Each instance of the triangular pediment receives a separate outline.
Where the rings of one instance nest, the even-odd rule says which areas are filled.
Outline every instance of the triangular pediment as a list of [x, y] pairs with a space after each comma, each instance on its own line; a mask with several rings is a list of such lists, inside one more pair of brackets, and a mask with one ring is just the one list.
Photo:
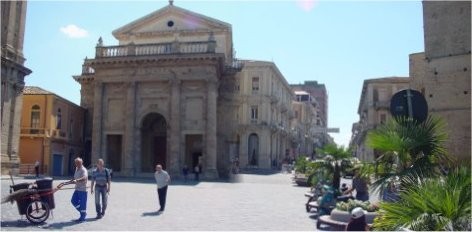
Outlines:
[[169, 5], [130, 23], [113, 31], [113, 35], [119, 40], [122, 38], [126, 38], [132, 35], [136, 37], [140, 37], [140, 35], [166, 33], [182, 32], [203, 31], [231, 31], [231, 25], [227, 23], [193, 12], [184, 9], [173, 5]]

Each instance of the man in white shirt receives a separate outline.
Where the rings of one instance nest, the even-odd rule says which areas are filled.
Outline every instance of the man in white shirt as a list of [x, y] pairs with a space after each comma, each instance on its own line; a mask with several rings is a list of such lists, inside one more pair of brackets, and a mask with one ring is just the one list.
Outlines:
[[161, 164], [157, 164], [155, 168], [156, 170], [155, 174], [154, 174], [157, 186], [157, 190], [160, 207], [161, 208], [157, 211], [159, 212], [163, 212], [165, 208], [167, 191], [168, 185], [170, 182], [170, 177], [168, 173], [164, 170], [163, 169]]
[[80, 218], [74, 221], [78, 222], [82, 222], [85, 221], [86, 214], [87, 198], [87, 192], [86, 187], [88, 179], [88, 174], [87, 169], [83, 166], [83, 162], [81, 158], [76, 158], [74, 161], [76, 168], [75, 174], [74, 175], [74, 179], [71, 181], [76, 184], [75, 189], [71, 201], [72, 205], [78, 210], [80, 214]]

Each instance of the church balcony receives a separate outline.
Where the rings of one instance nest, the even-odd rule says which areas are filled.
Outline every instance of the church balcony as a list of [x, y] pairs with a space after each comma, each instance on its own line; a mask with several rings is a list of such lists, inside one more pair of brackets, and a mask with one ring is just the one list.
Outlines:
[[215, 53], [216, 43], [215, 41], [205, 41], [201, 42], [174, 42], [170, 43], [148, 44], [141, 44], [137, 45], [132, 43], [127, 45], [115, 46], [96, 46], [96, 58], [116, 57], [139, 56], [163, 55], [182, 54], [205, 53]]
[[390, 101], [377, 101], [375, 102], [374, 103], [374, 107], [376, 110], [383, 109], [390, 109]]
[[242, 61], [238, 60], [235, 58], [233, 58], [232, 62], [225, 65], [225, 73], [229, 74], [233, 74], [241, 71], [244, 65], [244, 63]]

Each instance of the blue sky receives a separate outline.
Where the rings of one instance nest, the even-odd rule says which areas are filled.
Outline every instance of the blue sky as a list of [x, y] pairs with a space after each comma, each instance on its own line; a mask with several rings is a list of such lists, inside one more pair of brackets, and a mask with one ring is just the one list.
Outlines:
[[[310, 1], [177, 1], [174, 5], [232, 24], [233, 40], [237, 58], [273, 61], [290, 84], [302, 83], [306, 80], [315, 80], [326, 85], [329, 96], [329, 127], [339, 127], [341, 132], [331, 134], [337, 143], [347, 146], [350, 140], [352, 123], [358, 121], [357, 109], [364, 79], [392, 76], [409, 76], [409, 54], [424, 51], [422, 5], [420, 1]], [[33, 71], [26, 79], [26, 84], [43, 88], [50, 91], [75, 103], [80, 105], [80, 86], [71, 76], [81, 74], [81, 66], [85, 57], [94, 57], [97, 40], [101, 35], [106, 46], [117, 44], [117, 40], [111, 35], [111, 31], [167, 5], [169, 1], [28, 1], [24, 48], [24, 54], [27, 60], [25, 65]]]

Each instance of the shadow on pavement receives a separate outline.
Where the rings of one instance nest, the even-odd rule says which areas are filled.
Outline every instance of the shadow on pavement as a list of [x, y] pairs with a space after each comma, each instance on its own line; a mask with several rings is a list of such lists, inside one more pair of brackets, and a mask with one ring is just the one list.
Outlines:
[[270, 175], [279, 174], [280, 172], [280, 170], [264, 169], [242, 169], [240, 172], [240, 174], [246, 174], [263, 175]]
[[[72, 220], [70, 221], [60, 222], [49, 224], [44, 225], [46, 226], [41, 226], [41, 228], [46, 229], [62, 229], [65, 227], [67, 227], [79, 224], [80, 223], [75, 221], [76, 220]], [[86, 218], [84, 222], [80, 222], [81, 223], [85, 223], [93, 221], [95, 221], [98, 219], [90, 218]]]
[[142, 213], [141, 217], [142, 215], [142, 217], [149, 216], [158, 216], [162, 213], [161, 212], [155, 211], [151, 212], [146, 212]]
[[[2, 221], [1, 224], [2, 230], [7, 230], [8, 227], [17, 227], [22, 228], [31, 227], [35, 226], [25, 219], [18, 219], [20, 220], [8, 221]], [[44, 222], [43, 224], [45, 224]]]

